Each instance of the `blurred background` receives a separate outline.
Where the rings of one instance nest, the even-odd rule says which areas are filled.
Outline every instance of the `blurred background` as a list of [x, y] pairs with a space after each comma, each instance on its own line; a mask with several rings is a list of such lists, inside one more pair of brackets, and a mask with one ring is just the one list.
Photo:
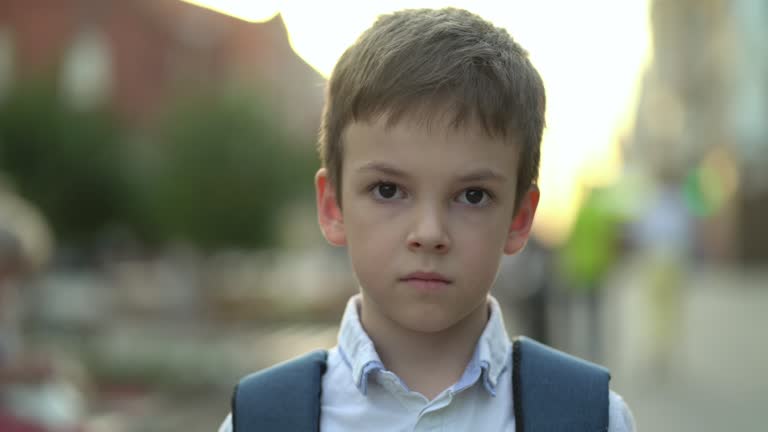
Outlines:
[[761, 412], [768, 404], [768, 347], [763, 332], [768, 326], [768, 91], [768, 3], [761, 0], [520, 1], [508, 6], [490, 1], [426, 1], [364, 2], [120, 0], [0, 0], [0, 431], [212, 431], [228, 412], [231, 389], [239, 376], [314, 348], [334, 346], [338, 320], [348, 297], [357, 290], [343, 250], [327, 247], [316, 227], [312, 181], [318, 163], [315, 147], [325, 82], [341, 52], [381, 13], [406, 7], [463, 6], [504, 27], [529, 51], [547, 86], [549, 106], [541, 175], [542, 201], [533, 239], [521, 255], [504, 259], [494, 292], [504, 307], [510, 333], [528, 335], [612, 368], [612, 386], [631, 404], [640, 430], [711, 431], [764, 429]]

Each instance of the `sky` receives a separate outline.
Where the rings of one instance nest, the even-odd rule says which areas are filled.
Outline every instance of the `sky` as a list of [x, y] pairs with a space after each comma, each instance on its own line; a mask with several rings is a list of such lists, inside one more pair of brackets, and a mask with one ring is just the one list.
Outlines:
[[547, 127], [542, 145], [542, 161], [539, 184], [542, 196], [534, 230], [545, 242], [557, 244], [566, 236], [587, 187], [611, 183], [617, 179], [621, 171], [620, 143], [632, 131], [634, 110], [643, 73], [652, 58], [648, 0], [585, 0], [581, 1], [563, 0], [474, 1], [400, 0], [343, 1], [263, 0], [245, 2], [240, 0], [183, 0], [252, 22], [265, 22], [280, 14], [285, 24], [291, 45], [297, 54], [325, 77], [329, 76], [336, 61], [345, 49], [381, 14], [404, 8], [456, 6], [470, 10], [506, 29], [530, 54], [532, 62], [542, 75], [547, 93]]

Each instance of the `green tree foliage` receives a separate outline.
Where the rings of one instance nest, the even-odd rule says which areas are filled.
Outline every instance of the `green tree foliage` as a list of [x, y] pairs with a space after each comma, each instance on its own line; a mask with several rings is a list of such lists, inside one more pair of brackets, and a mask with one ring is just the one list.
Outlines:
[[216, 93], [188, 97], [175, 105], [159, 124], [156, 142], [151, 143], [139, 183], [146, 200], [144, 208], [147, 213], [151, 237], [161, 236], [169, 239], [190, 241], [205, 248], [232, 247], [261, 247], [273, 245], [276, 239], [276, 228], [280, 210], [291, 201], [310, 196], [315, 158], [312, 146], [299, 144], [290, 138], [268, 106], [257, 98], [243, 94]]
[[276, 118], [267, 103], [252, 93], [211, 92], [185, 97], [173, 104], [149, 131], [129, 133], [107, 110], [79, 111], [70, 108], [58, 95], [55, 85], [37, 84], [18, 86], [0, 106], [0, 170], [11, 178], [20, 194], [38, 206], [52, 225], [59, 243], [82, 250], [94, 245], [113, 227], [123, 227], [151, 246], [160, 247], [171, 241], [185, 241], [208, 249], [224, 247], [274, 247], [279, 215], [285, 205], [296, 200], [311, 198], [313, 173], [317, 164], [313, 146], [294, 137], [303, 135], [287, 133], [283, 122]]
[[87, 243], [92, 241], [125, 211], [121, 198], [127, 191], [121, 167], [118, 142], [120, 130], [114, 117], [107, 110], [78, 111], [70, 108], [59, 96], [55, 86], [36, 82], [15, 87], [0, 105], [0, 170], [10, 176], [18, 193], [37, 205], [49, 221], [59, 241], [66, 243]]

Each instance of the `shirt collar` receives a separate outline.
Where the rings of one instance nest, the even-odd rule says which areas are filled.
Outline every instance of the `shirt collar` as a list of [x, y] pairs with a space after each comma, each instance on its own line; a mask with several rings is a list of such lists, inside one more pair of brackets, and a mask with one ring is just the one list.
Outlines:
[[[472, 357], [461, 378], [453, 387], [454, 392], [470, 386], [482, 376], [484, 386], [489, 393], [495, 396], [495, 389], [502, 373], [506, 371], [510, 363], [511, 353], [511, 345], [505, 327], [499, 304], [493, 297], [489, 295], [490, 317], [479, 339]], [[360, 294], [351, 297], [347, 304], [340, 327], [338, 339], [338, 345], [341, 356], [351, 371], [354, 384], [362, 394], [366, 394], [369, 375], [374, 372], [386, 370], [372, 342], [362, 326], [359, 317]]]

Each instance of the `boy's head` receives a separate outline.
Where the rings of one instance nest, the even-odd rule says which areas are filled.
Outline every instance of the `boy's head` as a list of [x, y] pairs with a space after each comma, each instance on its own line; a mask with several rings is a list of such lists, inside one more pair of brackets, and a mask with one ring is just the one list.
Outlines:
[[505, 138], [520, 151], [516, 188], [519, 200], [538, 177], [541, 138], [545, 122], [545, 91], [539, 74], [529, 61], [527, 52], [504, 30], [467, 11], [448, 8], [438, 10], [422, 9], [406, 10], [383, 16], [350, 47], [346, 50], [336, 65], [327, 88], [319, 144], [322, 163], [327, 168], [329, 180], [338, 194], [341, 188], [345, 149], [344, 132], [351, 122], [370, 120], [378, 116], [386, 115], [391, 125], [404, 118], [417, 118], [427, 124], [438, 113], [450, 114], [450, 127], [459, 128], [473, 121], [478, 122], [489, 136]]
[[487, 293], [495, 279], [502, 254], [519, 252], [527, 240], [539, 197], [536, 185], [545, 101], [542, 81], [522, 48], [504, 31], [465, 11], [447, 8], [442, 10], [409, 10], [383, 16], [344, 53], [330, 78], [320, 140], [323, 165], [316, 177], [319, 223], [328, 242], [346, 246], [363, 294], [363, 322], [369, 332], [390, 322], [416, 331], [441, 331], [474, 317], [481, 321]]

